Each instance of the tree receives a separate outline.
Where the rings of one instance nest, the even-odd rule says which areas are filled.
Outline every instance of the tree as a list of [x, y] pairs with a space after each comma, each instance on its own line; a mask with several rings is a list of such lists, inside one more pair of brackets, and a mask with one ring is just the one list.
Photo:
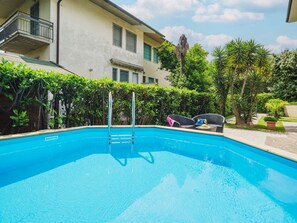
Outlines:
[[161, 69], [169, 71], [170, 75], [166, 77], [171, 83], [173, 87], [186, 88], [193, 90], [202, 91], [208, 91], [210, 84], [210, 78], [207, 72], [208, 68], [208, 63], [206, 59], [208, 53], [198, 44], [194, 44], [194, 46], [187, 51], [185, 58], [184, 57], [185, 62], [183, 70], [184, 74], [181, 78], [181, 61], [177, 58], [174, 45], [168, 41], [164, 41], [161, 45], [158, 50], [158, 56], [161, 62]]
[[178, 45], [176, 47], [176, 55], [179, 60], [180, 60], [180, 73], [178, 83], [180, 88], [181, 86], [181, 89], [184, 83], [184, 77], [186, 60], [185, 60], [187, 52], [189, 48], [189, 44], [188, 44], [186, 36], [183, 33], [180, 37]]
[[186, 88], [191, 90], [195, 90], [199, 92], [205, 92], [209, 91], [209, 88], [211, 84], [211, 75], [208, 74], [208, 62], [206, 58], [208, 54], [201, 46], [202, 45], [195, 43], [188, 51], [185, 58], [186, 63], [185, 61], [184, 75], [185, 79], [182, 86]]
[[259, 44], [252, 40], [248, 41], [242, 41], [240, 38], [227, 43], [224, 49], [219, 57], [227, 59], [221, 59], [223, 64], [219, 67], [220, 69], [225, 68], [221, 70], [230, 74], [230, 91], [233, 110], [236, 120], [236, 124], [241, 125], [252, 125], [252, 119], [257, 96], [261, 89], [266, 77], [270, 74], [270, 62], [269, 51]]
[[291, 50], [293, 51], [286, 50], [280, 54], [276, 55], [274, 55], [273, 65], [272, 78], [272, 83], [273, 85], [271, 90], [276, 96], [276, 97], [280, 98], [284, 100], [293, 101], [297, 101], [297, 50]]
[[220, 109], [220, 113], [224, 116], [226, 115], [226, 103], [230, 85], [229, 83], [230, 81], [230, 77], [231, 77], [228, 69], [227, 68], [227, 57], [225, 49], [221, 47], [216, 47], [213, 52], [213, 54], [212, 54], [214, 58], [211, 71], [214, 86]]

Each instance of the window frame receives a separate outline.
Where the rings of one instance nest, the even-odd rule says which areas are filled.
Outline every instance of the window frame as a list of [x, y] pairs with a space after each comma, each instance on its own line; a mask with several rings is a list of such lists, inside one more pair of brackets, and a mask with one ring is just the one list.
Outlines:
[[[132, 72], [132, 83], [140, 84], [139, 83], [139, 74], [136, 72]], [[137, 77], [137, 82], [134, 82], [133, 78], [134, 76], [135, 74]]]
[[[136, 53], [137, 51], [137, 35], [134, 33], [127, 30], [126, 31], [126, 50], [131, 52]], [[131, 49], [128, 49], [128, 35], [130, 35], [136, 38], [135, 39], [134, 45], [135, 51]]]
[[[122, 48], [123, 42], [123, 29], [122, 27], [118, 25], [113, 23], [113, 45], [118, 47]], [[119, 29], [120, 31], [120, 45], [117, 45], [115, 38], [115, 28]]]
[[[113, 67], [112, 70], [112, 80], [114, 81], [118, 81], [118, 76], [117, 78], [118, 74], [117, 76], [118, 72], [118, 68]], [[115, 73], [113, 72], [116, 71]], [[114, 75], [115, 75], [116, 76], [114, 76]], [[115, 77], [115, 80], [114, 78]]]
[[[121, 82], [125, 82], [129, 83], [129, 71], [127, 70], [120, 69], [120, 71], [119, 76], [120, 74], [119, 81]], [[122, 72], [126, 72], [127, 76], [127, 81], [122, 81], [122, 77], [121, 79], [122, 75]]]
[[[155, 82], [154, 78], [150, 77], [148, 77], [148, 83], [151, 84], [155, 83]], [[152, 82], [151, 83], [151, 81], [152, 81]]]
[[159, 63], [159, 60], [157, 52], [158, 52], [158, 49], [154, 47], [153, 50], [153, 62], [157, 64]]
[[[144, 43], [144, 59], [148, 61], [151, 61], [152, 59], [152, 46], [148, 44]], [[150, 51], [149, 49], [149, 57], [151, 58], [146, 58], [146, 50], [145, 52], [146, 46], [149, 47]]]

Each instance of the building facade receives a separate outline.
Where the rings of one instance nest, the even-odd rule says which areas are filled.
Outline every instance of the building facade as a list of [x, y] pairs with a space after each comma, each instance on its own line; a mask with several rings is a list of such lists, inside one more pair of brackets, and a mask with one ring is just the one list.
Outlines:
[[160, 66], [157, 55], [157, 48], [164, 40], [164, 36], [154, 29], [110, 1], [104, 0], [9, 0], [11, 1], [0, 0], [0, 50], [21, 54], [26, 56], [43, 60], [53, 61], [75, 73], [82, 75], [89, 78], [98, 79], [105, 77], [109, 77], [115, 80], [139, 83], [157, 83], [163, 86], [169, 86], [169, 82], [164, 79], [168, 73], [159, 69]]

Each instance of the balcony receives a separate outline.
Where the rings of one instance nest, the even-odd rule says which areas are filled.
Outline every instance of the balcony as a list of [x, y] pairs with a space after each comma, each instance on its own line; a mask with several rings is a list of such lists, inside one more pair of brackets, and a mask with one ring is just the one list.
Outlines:
[[5, 22], [3, 24], [0, 28], [0, 50], [8, 51], [14, 53], [25, 54], [33, 50], [35, 50], [43, 46], [48, 45], [53, 41], [53, 23], [39, 18], [34, 18], [27, 14], [22, 12], [17, 12]]

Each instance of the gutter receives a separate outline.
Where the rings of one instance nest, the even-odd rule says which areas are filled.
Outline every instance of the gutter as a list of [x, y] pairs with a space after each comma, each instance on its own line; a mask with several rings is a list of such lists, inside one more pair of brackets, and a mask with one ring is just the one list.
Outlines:
[[57, 40], [56, 49], [56, 64], [60, 65], [59, 64], [59, 56], [60, 40], [60, 5], [62, 1], [63, 0], [58, 0], [57, 5], [57, 33], [56, 42]]

